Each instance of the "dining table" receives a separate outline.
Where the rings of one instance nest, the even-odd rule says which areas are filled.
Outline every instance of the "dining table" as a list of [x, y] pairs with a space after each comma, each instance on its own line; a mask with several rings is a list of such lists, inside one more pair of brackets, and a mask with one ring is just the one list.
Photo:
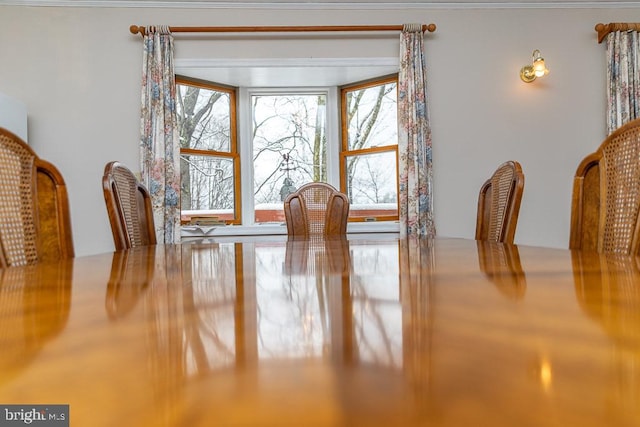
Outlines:
[[[25, 425], [30, 408], [67, 408], [60, 425], [79, 427], [212, 426], [389, 426], [640, 427], [640, 257], [442, 237], [348, 236], [342, 238], [202, 241], [155, 245], [0, 270], [0, 425]], [[50, 424], [33, 420], [33, 426]]]

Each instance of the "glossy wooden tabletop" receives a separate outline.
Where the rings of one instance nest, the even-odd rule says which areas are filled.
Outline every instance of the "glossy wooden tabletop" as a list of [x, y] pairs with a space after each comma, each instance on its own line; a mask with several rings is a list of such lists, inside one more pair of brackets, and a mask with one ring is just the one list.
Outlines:
[[167, 245], [79, 258], [58, 264], [0, 270], [0, 404], [70, 404], [70, 426], [562, 426], [640, 426], [640, 258], [483, 243], [463, 239], [388, 240], [314, 241]]

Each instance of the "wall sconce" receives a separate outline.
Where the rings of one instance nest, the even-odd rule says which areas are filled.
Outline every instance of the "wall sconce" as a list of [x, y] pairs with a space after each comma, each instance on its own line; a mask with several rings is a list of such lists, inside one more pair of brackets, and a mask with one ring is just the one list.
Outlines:
[[532, 58], [532, 64], [523, 66], [520, 71], [520, 76], [521, 80], [527, 83], [533, 82], [536, 78], [544, 76], [550, 72], [546, 67], [544, 59], [541, 55], [540, 51], [536, 49], [533, 51]]

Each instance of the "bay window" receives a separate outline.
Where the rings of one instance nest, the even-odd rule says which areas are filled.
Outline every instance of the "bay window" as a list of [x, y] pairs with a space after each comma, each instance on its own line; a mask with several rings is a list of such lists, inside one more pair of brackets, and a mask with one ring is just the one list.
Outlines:
[[397, 79], [396, 75], [337, 88], [235, 88], [176, 75], [178, 123], [181, 141], [181, 196], [183, 225], [203, 221], [207, 224], [241, 224], [246, 226], [284, 222], [283, 203], [285, 197], [305, 183], [315, 181], [327, 182], [347, 194], [351, 204], [350, 221], [392, 221], [398, 219], [397, 196]]

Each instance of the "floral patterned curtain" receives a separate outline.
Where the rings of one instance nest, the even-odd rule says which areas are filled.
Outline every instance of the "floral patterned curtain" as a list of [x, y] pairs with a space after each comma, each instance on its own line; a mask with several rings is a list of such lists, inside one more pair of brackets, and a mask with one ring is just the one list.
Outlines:
[[144, 36], [142, 87], [142, 103], [140, 159], [141, 163], [141, 178], [151, 195], [158, 243], [177, 243], [180, 239], [180, 164], [175, 97], [176, 89], [173, 56], [173, 37], [167, 26], [153, 26], [148, 28]]
[[424, 54], [424, 38], [421, 24], [405, 24], [401, 34], [400, 51], [400, 66], [398, 86], [398, 141], [399, 163], [399, 215], [401, 236], [418, 236], [431, 237], [435, 236], [435, 227], [433, 218], [432, 177], [432, 149], [426, 86], [426, 64]]
[[607, 110], [607, 132], [610, 134], [625, 123], [640, 117], [640, 45], [637, 31], [617, 31], [609, 33], [606, 37], [607, 65], [607, 79], [608, 83], [607, 96], [608, 103]]

